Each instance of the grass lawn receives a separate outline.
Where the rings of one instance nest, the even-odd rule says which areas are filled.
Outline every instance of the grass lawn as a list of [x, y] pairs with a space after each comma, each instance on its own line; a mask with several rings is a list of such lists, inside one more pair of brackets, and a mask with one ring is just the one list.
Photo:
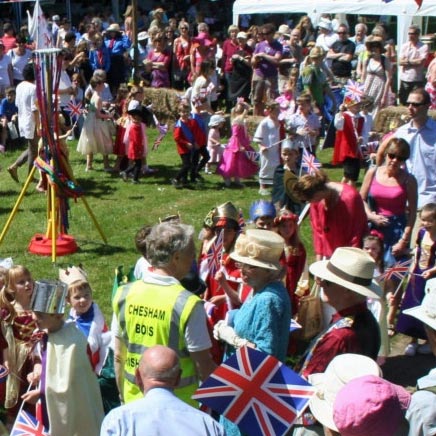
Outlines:
[[[46, 257], [31, 254], [26, 250], [34, 233], [45, 233], [47, 228], [47, 211], [46, 196], [36, 191], [34, 182], [30, 185], [4, 239], [0, 245], [0, 258], [13, 257], [14, 263], [28, 266], [35, 280], [58, 278], [58, 266], [82, 264], [87, 273], [97, 301], [108, 319], [111, 313], [110, 300], [115, 266], [129, 267], [134, 265], [138, 257], [133, 240], [136, 232], [143, 224], [154, 224], [167, 215], [180, 213], [183, 222], [193, 225], [198, 233], [201, 228], [203, 219], [211, 208], [227, 201], [231, 201], [243, 210], [244, 216], [247, 220], [250, 203], [259, 198], [257, 181], [248, 181], [244, 190], [223, 189], [222, 179], [215, 175], [207, 175], [205, 184], [201, 188], [176, 190], [169, 182], [181, 164], [170, 132], [157, 151], [150, 152], [148, 160], [151, 167], [160, 170], [154, 175], [142, 178], [140, 184], [124, 183], [118, 175], [112, 175], [104, 172], [101, 156], [96, 156], [93, 172], [85, 172], [85, 159], [75, 151], [76, 141], [69, 142], [71, 165], [76, 178], [85, 191], [87, 200], [109, 242], [104, 244], [81, 200], [70, 201], [69, 232], [76, 239], [79, 249], [75, 254], [57, 258], [55, 265], [50, 256]], [[13, 181], [6, 170], [22, 150], [6, 151], [1, 158], [2, 170], [0, 174], [1, 186], [0, 225], [3, 229], [23, 187]], [[301, 229], [302, 238], [311, 259], [313, 255], [309, 220], [305, 220]], [[332, 169], [326, 168], [332, 180], [340, 180], [342, 170]], [[330, 161], [331, 149], [318, 153], [323, 164]], [[24, 183], [27, 171], [24, 165], [19, 171], [20, 181]], [[149, 144], [153, 143], [156, 133], [156, 129], [149, 129]]]

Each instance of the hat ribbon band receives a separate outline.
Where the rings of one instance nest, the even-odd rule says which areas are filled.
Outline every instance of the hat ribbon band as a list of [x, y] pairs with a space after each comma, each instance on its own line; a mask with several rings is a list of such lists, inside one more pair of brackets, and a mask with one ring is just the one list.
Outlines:
[[354, 276], [347, 273], [339, 269], [335, 266], [329, 261], [326, 266], [327, 270], [342, 279], [355, 284], [363, 286], [367, 286], [371, 285], [372, 281], [372, 278], [363, 278]]

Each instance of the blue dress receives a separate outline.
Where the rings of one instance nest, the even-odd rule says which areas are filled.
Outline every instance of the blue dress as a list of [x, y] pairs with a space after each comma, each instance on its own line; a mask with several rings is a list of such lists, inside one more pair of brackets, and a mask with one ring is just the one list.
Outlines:
[[[232, 319], [235, 332], [241, 337], [255, 344], [257, 349], [271, 355], [284, 362], [285, 361], [289, 337], [289, 329], [291, 317], [291, 305], [288, 293], [282, 282], [277, 281], [269, 284], [241, 306], [241, 308], [230, 312], [230, 318]], [[237, 426], [223, 417], [219, 420], [223, 425], [228, 436], [236, 436], [241, 434]]]

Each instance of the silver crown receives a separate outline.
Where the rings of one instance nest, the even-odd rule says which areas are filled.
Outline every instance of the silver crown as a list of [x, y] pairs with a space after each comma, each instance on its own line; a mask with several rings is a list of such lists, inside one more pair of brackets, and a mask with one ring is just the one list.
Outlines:
[[65, 303], [68, 286], [66, 284], [59, 281], [42, 280], [37, 282], [36, 280], [31, 302], [31, 309], [36, 312], [40, 312], [50, 314], [63, 314], [65, 310]]

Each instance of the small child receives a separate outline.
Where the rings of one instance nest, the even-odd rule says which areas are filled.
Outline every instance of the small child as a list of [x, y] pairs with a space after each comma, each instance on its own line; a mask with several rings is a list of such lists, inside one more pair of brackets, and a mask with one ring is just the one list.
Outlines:
[[299, 304], [299, 297], [296, 292], [298, 282], [303, 272], [306, 261], [306, 250], [300, 239], [298, 229], [298, 216], [286, 209], [282, 209], [274, 220], [274, 224], [278, 233], [282, 236], [285, 241], [284, 254], [282, 265], [286, 267], [286, 287], [290, 297], [292, 312], [291, 317], [297, 315]]
[[[254, 176], [258, 171], [258, 167], [254, 160], [255, 151], [250, 144], [250, 139], [247, 130], [246, 123], [246, 119], [250, 105], [240, 100], [232, 110], [232, 134], [228, 144], [224, 151], [222, 162], [219, 166], [218, 173], [222, 175], [224, 179], [225, 186], [230, 187], [232, 177], [235, 187], [242, 187], [241, 178], [249, 178]], [[251, 153], [252, 160], [246, 155]]]
[[[386, 300], [385, 295], [380, 299], [367, 298], [367, 306], [372, 313], [379, 324], [380, 330], [381, 344], [377, 361], [381, 365], [385, 362], [386, 358], [389, 354], [389, 345], [388, 324], [389, 314], [386, 314]], [[378, 278], [384, 273], [384, 248], [383, 237], [379, 232], [372, 230], [363, 240], [363, 250], [367, 252], [374, 260], [376, 264], [374, 271], [374, 280], [379, 282]], [[385, 282], [379, 284], [384, 288], [387, 288]], [[393, 313], [392, 320], [395, 318], [395, 310]], [[391, 312], [392, 306], [391, 304], [389, 312]]]
[[174, 127], [173, 136], [177, 146], [177, 151], [182, 161], [182, 167], [171, 182], [176, 189], [180, 189], [188, 187], [188, 175], [190, 175], [191, 181], [194, 183], [197, 177], [195, 162], [193, 160], [195, 148], [200, 146], [206, 143], [206, 136], [196, 120], [190, 117], [190, 106], [183, 102], [179, 107], [179, 113], [180, 117]]
[[208, 162], [205, 167], [205, 174], [213, 174], [210, 170], [211, 164], [218, 165], [222, 158], [224, 148], [221, 144], [220, 130], [223, 126], [225, 122], [225, 118], [221, 115], [212, 115], [208, 125], [209, 127], [208, 137], [207, 148], [209, 152], [210, 158]]
[[35, 322], [32, 318], [31, 301], [34, 285], [32, 277], [28, 269], [20, 265], [14, 265], [9, 268], [7, 275], [7, 282], [0, 292], [1, 341], [3, 350], [3, 363], [12, 375], [8, 377], [6, 383], [6, 392], [5, 407], [8, 411], [8, 420], [13, 421], [19, 408], [19, 397], [25, 393], [27, 388], [26, 377], [29, 372], [33, 370], [35, 359], [31, 352], [33, 346], [32, 335], [36, 327]]
[[34, 385], [38, 385], [36, 389], [29, 391], [21, 397], [24, 401], [34, 404], [40, 399], [42, 404], [42, 423], [51, 435], [98, 435], [104, 414], [102, 402], [96, 375], [93, 371], [87, 353], [87, 342], [85, 337], [74, 322], [64, 323], [65, 298], [68, 286], [59, 282], [37, 281], [31, 304], [34, 319], [42, 335], [37, 352], [41, 358], [42, 364], [38, 369], [28, 374], [28, 380]]
[[152, 226], [145, 225], [136, 233], [135, 238], [135, 245], [137, 250], [141, 253], [141, 257], [137, 261], [135, 265], [134, 272], [134, 277], [138, 280], [142, 279], [143, 275], [148, 271], [151, 266], [147, 259], [146, 238], [150, 234]]
[[420, 305], [424, 296], [425, 286], [427, 280], [436, 276], [436, 203], [428, 203], [422, 207], [420, 214], [420, 218], [422, 226], [417, 235], [415, 260], [410, 279], [407, 286], [401, 306], [401, 312], [398, 317], [397, 327], [397, 331], [404, 334], [412, 337], [411, 341], [405, 350], [405, 354], [409, 356], [414, 356], [417, 352], [420, 354], [430, 354], [431, 352], [428, 342], [418, 346], [418, 338], [423, 339], [427, 338], [422, 322], [411, 316], [403, 313], [405, 309], [411, 308]]
[[129, 164], [125, 171], [121, 171], [120, 174], [124, 181], [127, 181], [130, 174], [133, 174], [133, 178], [132, 182], [135, 184], [139, 183], [139, 177], [141, 173], [143, 160], [147, 153], [147, 144], [146, 127], [142, 120], [142, 111], [139, 106], [135, 108], [128, 110], [128, 114], [130, 115], [131, 119], [127, 125], [125, 131], [124, 142], [127, 146], [127, 156], [129, 159]]
[[277, 209], [286, 209], [298, 215], [302, 210], [302, 202], [293, 194], [293, 187], [298, 180], [298, 162], [300, 154], [298, 146], [299, 145], [289, 139], [287, 139], [282, 142], [281, 151], [281, 157], [283, 164], [276, 167], [274, 174], [274, 181], [272, 193], [272, 201]]
[[250, 221], [254, 223], [256, 229], [272, 230], [274, 225], [274, 220], [276, 217], [276, 210], [274, 205], [272, 202], [265, 200], [257, 200], [251, 204], [249, 212]]
[[335, 116], [334, 123], [336, 130], [336, 134], [332, 164], [335, 165], [342, 164], [344, 172], [343, 177], [341, 181], [355, 187], [359, 176], [361, 156], [360, 146], [362, 143], [362, 134], [364, 127], [365, 118], [359, 114], [361, 107], [361, 102], [350, 98], [346, 98], [343, 105], [341, 105], [340, 110]]
[[260, 183], [259, 195], [270, 195], [269, 187], [271, 187], [273, 183], [274, 170], [280, 163], [280, 154], [279, 150], [280, 138], [280, 123], [278, 119], [280, 111], [279, 104], [275, 102], [271, 102], [266, 105], [265, 115], [267, 116], [259, 123], [254, 136], [253, 141], [259, 144], [260, 156], [259, 185]]
[[88, 342], [89, 353], [88, 353], [93, 370], [98, 375], [105, 413], [120, 405], [118, 391], [115, 380], [113, 362], [113, 351], [112, 336], [107, 326], [103, 315], [97, 303], [93, 302], [92, 296], [93, 292], [85, 272], [79, 267], [72, 266], [66, 269], [59, 269], [59, 280], [68, 286], [67, 296], [66, 299], [71, 307], [67, 322], [74, 322], [79, 329], [84, 335]]
[[[16, 128], [17, 133], [18, 131], [17, 127], [18, 113], [18, 109], [15, 103], [15, 88], [11, 87], [7, 87], [5, 92], [6, 96], [5, 98], [1, 100], [0, 107], [0, 119], [1, 129], [0, 148], [0, 152], [4, 152], [9, 134], [8, 122], [13, 122]], [[18, 139], [12, 137], [9, 139]]]

